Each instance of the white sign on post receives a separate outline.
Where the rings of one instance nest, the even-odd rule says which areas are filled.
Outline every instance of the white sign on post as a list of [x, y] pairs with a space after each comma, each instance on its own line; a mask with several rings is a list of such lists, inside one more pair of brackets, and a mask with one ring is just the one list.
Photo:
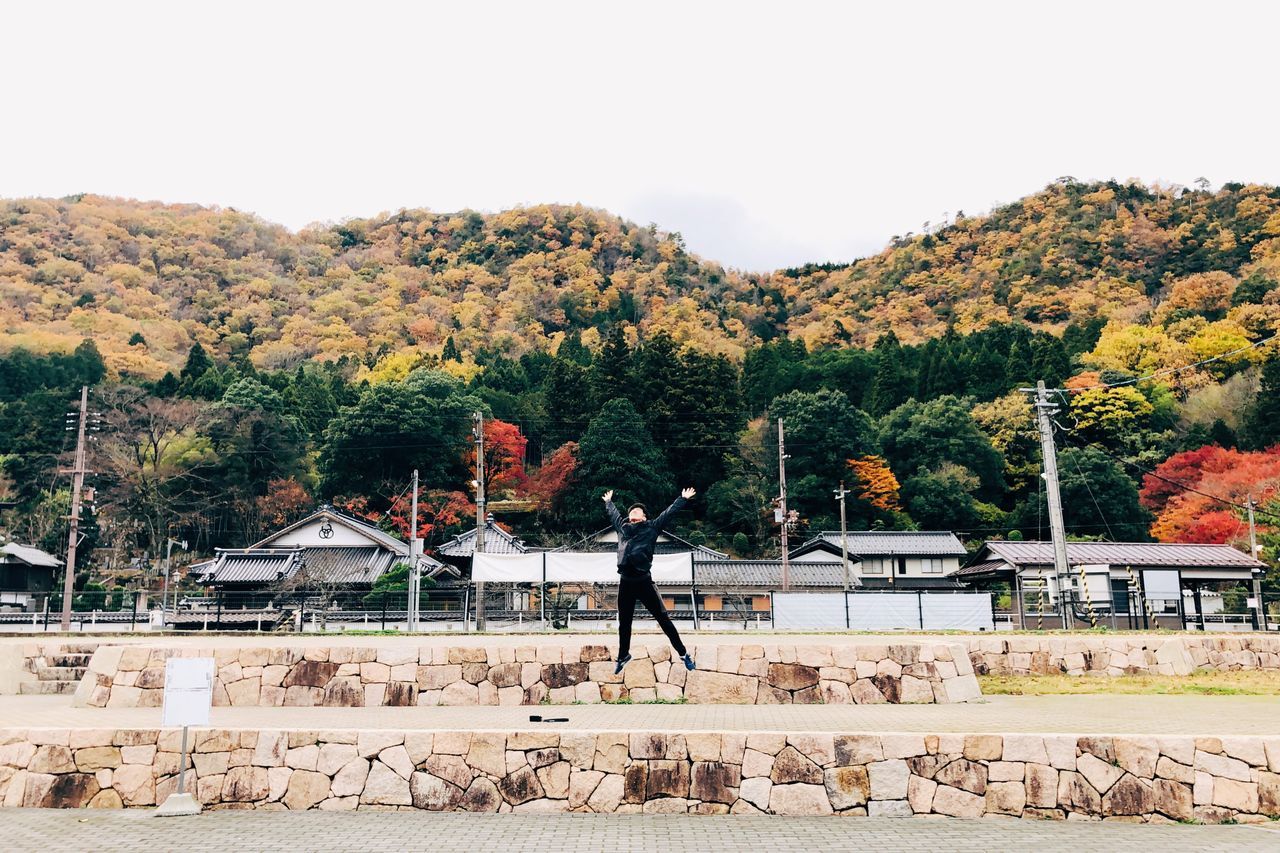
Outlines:
[[215, 660], [211, 658], [169, 658], [166, 662], [162, 726], [208, 726], [209, 722], [215, 667]]

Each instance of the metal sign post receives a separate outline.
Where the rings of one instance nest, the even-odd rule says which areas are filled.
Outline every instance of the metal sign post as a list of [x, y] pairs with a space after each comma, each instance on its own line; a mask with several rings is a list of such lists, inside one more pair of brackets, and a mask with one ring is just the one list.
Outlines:
[[190, 725], [208, 726], [211, 706], [215, 666], [214, 658], [171, 658], [166, 661], [162, 726], [183, 726], [177, 792], [169, 796], [153, 814], [157, 816], [178, 816], [200, 814], [201, 805], [185, 788], [185, 778], [188, 750], [188, 734]]

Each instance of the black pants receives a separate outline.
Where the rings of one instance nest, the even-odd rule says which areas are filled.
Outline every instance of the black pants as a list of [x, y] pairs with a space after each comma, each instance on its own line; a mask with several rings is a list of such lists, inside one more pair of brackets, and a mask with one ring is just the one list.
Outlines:
[[637, 601], [643, 604], [665, 633], [678, 655], [682, 656], [686, 655], [686, 649], [677, 631], [664, 606], [656, 587], [650, 578], [620, 577], [618, 599], [619, 629], [619, 645], [618, 660], [629, 654], [634, 609]]

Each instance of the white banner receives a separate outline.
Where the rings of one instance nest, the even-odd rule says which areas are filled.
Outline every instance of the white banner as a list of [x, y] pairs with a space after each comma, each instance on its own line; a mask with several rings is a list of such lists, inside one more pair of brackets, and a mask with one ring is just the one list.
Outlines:
[[844, 593], [778, 593], [772, 595], [774, 628], [782, 630], [791, 629], [842, 629], [847, 628]]
[[923, 592], [920, 603], [924, 630], [952, 630], [995, 631], [992, 608], [992, 595], [988, 593], [929, 594]]
[[484, 582], [529, 582], [540, 583], [543, 579], [543, 553], [521, 554], [498, 554], [478, 553], [473, 555], [472, 572], [472, 580]]
[[918, 594], [862, 592], [850, 594], [850, 627], [857, 630], [921, 629], [920, 615], [921, 607]]
[[[493, 582], [558, 583], [569, 582], [617, 584], [618, 577], [615, 552], [544, 552], [528, 554], [477, 554], [473, 556], [472, 581]], [[651, 571], [654, 581], [673, 583], [693, 583], [693, 570], [691, 552], [655, 555]]]

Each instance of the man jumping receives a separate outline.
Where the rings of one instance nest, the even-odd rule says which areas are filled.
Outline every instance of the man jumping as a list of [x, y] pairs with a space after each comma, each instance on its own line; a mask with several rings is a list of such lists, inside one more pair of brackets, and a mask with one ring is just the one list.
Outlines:
[[620, 674], [632, 657], [629, 650], [635, 604], [639, 600], [657, 621], [688, 670], [694, 670], [696, 665], [692, 655], [686, 650], [654, 584], [650, 573], [657, 540], [665, 525], [696, 493], [693, 488], [686, 488], [676, 500], [654, 520], [649, 521], [643, 504], [636, 503], [630, 507], [625, 521], [612, 501], [613, 490], [606, 491], [603, 497], [612, 525], [619, 537], [617, 564], [620, 577], [618, 599], [619, 627], [619, 648], [614, 674]]

